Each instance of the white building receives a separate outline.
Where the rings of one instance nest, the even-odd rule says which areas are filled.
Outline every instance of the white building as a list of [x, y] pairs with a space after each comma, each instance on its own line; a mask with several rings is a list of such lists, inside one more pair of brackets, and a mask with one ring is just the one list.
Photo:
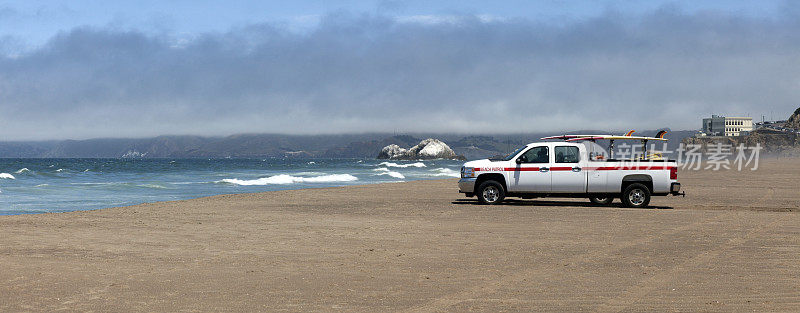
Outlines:
[[753, 122], [751, 117], [727, 117], [712, 115], [712, 117], [703, 119], [703, 123], [702, 132], [710, 136], [739, 136], [752, 131], [753, 129]]
[[753, 131], [753, 122], [751, 117], [725, 117], [726, 127], [725, 136], [740, 136], [744, 132], [748, 133]]

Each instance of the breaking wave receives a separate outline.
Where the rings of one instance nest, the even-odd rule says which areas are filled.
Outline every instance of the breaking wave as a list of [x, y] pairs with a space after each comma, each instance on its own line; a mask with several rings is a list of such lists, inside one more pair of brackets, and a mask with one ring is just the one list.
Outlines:
[[346, 182], [359, 180], [358, 178], [349, 174], [336, 174], [311, 177], [300, 177], [283, 174], [251, 180], [227, 179], [220, 180], [220, 182], [246, 186], [257, 185], [285, 184], [302, 183], [313, 183], [336, 182]]
[[16, 174], [20, 174], [28, 172], [29, 172], [31, 171], [27, 168], [22, 168], [14, 172]]
[[384, 168], [377, 168], [372, 171], [382, 172], [374, 175], [379, 176], [387, 175], [392, 177], [401, 179], [405, 179], [404, 175], [398, 172], [389, 170], [390, 169]]
[[460, 172], [452, 169], [446, 168], [437, 168], [432, 170], [434, 173], [429, 175], [432, 176], [453, 177], [460, 177]]
[[420, 162], [413, 163], [407, 164], [401, 164], [390, 162], [383, 162], [379, 164], [379, 166], [394, 167], [401, 168], [416, 167], [421, 168], [426, 166], [424, 163]]
[[6, 173], [0, 173], [0, 179], [15, 179], [15, 178], [12, 174]]

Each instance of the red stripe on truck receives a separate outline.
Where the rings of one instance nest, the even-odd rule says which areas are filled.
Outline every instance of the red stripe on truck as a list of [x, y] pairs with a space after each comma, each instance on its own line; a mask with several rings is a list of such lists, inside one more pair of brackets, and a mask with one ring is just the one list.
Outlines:
[[518, 168], [504, 168], [504, 171], [540, 171], [540, 168], [538, 167], [522, 167]]
[[586, 167], [583, 169], [590, 170], [598, 170], [602, 171], [615, 170], [670, 170], [676, 167], [660, 166], [618, 166], [614, 167]]
[[[677, 167], [659, 166], [615, 166], [613, 167], [584, 167], [581, 169], [586, 170], [611, 171], [614, 170], [669, 170], [671, 171], [677, 169]], [[479, 168], [477, 167], [473, 170], [477, 172], [482, 171], [540, 171], [541, 167], [524, 167], [508, 168], [510, 167], [502, 168]], [[574, 168], [570, 167], [552, 167], [548, 170], [553, 171], [570, 171]]]
[[477, 167], [473, 169], [477, 172], [480, 171], [538, 171], [541, 169], [538, 167], [529, 167], [509, 168], [491, 167], [479, 168]]

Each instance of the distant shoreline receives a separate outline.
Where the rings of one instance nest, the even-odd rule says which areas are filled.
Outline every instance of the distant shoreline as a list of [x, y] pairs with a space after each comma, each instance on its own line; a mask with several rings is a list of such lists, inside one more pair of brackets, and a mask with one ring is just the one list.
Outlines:
[[[277, 157], [376, 158], [383, 147], [392, 144], [396, 144], [402, 147], [410, 147], [419, 143], [422, 139], [433, 138], [444, 141], [459, 155], [463, 155], [468, 158], [487, 157], [512, 151], [516, 146], [536, 141], [541, 137], [553, 135], [562, 131], [534, 132], [507, 134], [423, 133], [405, 133], [400, 135], [388, 133], [372, 133], [312, 135], [260, 134], [242, 134], [220, 137], [210, 137], [185, 135], [138, 138], [103, 138], [72, 140], [28, 141], [10, 141], [0, 142], [0, 157], [28, 158], [32, 157], [43, 158], [56, 157], [79, 158], [117, 158], [121, 157], [168, 158], [260, 158]], [[692, 135], [697, 131], [671, 131], [667, 136], [677, 142], [688, 136]], [[653, 135], [658, 129], [638, 132], [636, 134]], [[603, 133], [624, 133], [627, 129], [616, 132], [600, 132]]]

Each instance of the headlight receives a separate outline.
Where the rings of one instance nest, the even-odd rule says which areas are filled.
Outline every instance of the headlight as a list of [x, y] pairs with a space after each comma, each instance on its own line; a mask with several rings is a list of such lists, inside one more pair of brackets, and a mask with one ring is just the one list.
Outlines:
[[471, 178], [475, 177], [475, 173], [474, 168], [470, 167], [462, 167], [461, 170], [461, 178]]

